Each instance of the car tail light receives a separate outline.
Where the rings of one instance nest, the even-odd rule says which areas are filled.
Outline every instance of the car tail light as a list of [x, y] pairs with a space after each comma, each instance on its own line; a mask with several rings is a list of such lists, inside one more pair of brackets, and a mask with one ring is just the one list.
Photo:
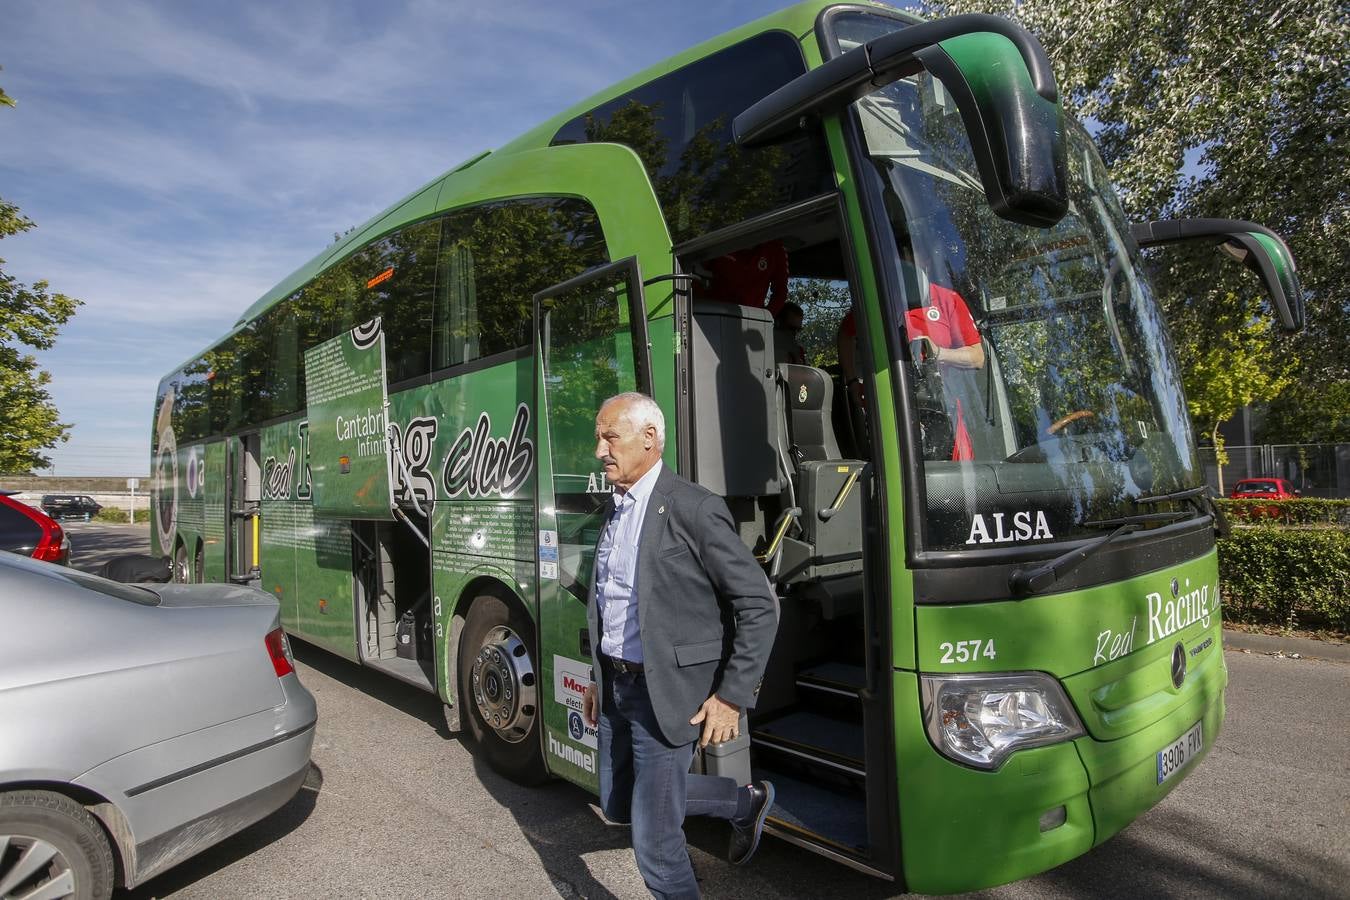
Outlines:
[[277, 628], [269, 633], [264, 640], [277, 676], [281, 677], [294, 672], [289, 645], [282, 628]]
[[35, 559], [52, 562], [60, 562], [64, 561], [67, 550], [65, 546], [65, 536], [62, 528], [55, 520], [51, 520], [44, 532], [44, 538], [36, 547], [33, 555]]
[[8, 497], [0, 497], [0, 501], [20, 512], [35, 523], [42, 531], [42, 535], [31, 554], [33, 559], [57, 563], [64, 561], [66, 552], [64, 531], [54, 519], [42, 512], [31, 507], [26, 504]]

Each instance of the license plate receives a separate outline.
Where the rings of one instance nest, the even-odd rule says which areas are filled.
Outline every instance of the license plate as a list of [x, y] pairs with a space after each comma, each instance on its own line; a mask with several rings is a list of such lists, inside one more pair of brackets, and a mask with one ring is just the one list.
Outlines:
[[1157, 752], [1157, 783], [1162, 784], [1186, 766], [1201, 750], [1203, 745], [1202, 724], [1198, 722], [1179, 738], [1161, 750]]

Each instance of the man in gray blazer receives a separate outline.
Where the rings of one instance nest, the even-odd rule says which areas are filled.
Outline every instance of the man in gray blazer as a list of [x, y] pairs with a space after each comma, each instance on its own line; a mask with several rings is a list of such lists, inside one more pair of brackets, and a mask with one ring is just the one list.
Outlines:
[[587, 618], [597, 663], [584, 700], [584, 718], [599, 730], [601, 807], [611, 821], [631, 824], [635, 856], [649, 891], [661, 899], [699, 896], [682, 829], [686, 814], [728, 818], [732, 823], [731, 861], [741, 865], [754, 853], [775, 792], [768, 781], [739, 786], [730, 778], [689, 774], [695, 740], [702, 746], [736, 738], [742, 711], [753, 706], [777, 628], [777, 602], [768, 580], [741, 539], [722, 499], [663, 467], [664, 418], [658, 404], [642, 394], [630, 393], [607, 399], [596, 418], [597, 453], [615, 493], [599, 542]]

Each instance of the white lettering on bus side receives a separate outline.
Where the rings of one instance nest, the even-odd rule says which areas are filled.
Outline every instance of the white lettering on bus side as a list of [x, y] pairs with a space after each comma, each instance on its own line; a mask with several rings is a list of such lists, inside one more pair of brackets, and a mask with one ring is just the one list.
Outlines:
[[453, 497], [463, 494], [475, 499], [495, 492], [504, 497], [510, 497], [526, 482], [534, 467], [535, 444], [527, 437], [530, 417], [529, 407], [522, 403], [517, 407], [509, 438], [493, 438], [491, 418], [485, 411], [480, 414], [474, 427], [464, 429], [456, 439], [445, 459], [442, 472], [443, 485], [448, 496]]
[[375, 412], [368, 408], [365, 414], [351, 419], [338, 415], [335, 420], [336, 436], [338, 440], [350, 440], [356, 438], [368, 438], [378, 435], [382, 435], [384, 430], [384, 412]]
[[393, 467], [395, 494], [400, 499], [410, 499], [415, 496], [419, 502], [427, 503], [434, 499], [435, 487], [434, 480], [428, 470], [438, 429], [438, 423], [434, 417], [413, 417], [404, 430], [396, 423], [392, 423], [390, 428], [391, 452], [402, 458], [404, 465]]
[[296, 451], [294, 445], [290, 449], [285, 463], [281, 463], [274, 457], [268, 457], [264, 463], [262, 498], [268, 500], [289, 499], [291, 495], [291, 485], [296, 459]]
[[592, 774], [596, 773], [596, 755], [594, 751], [583, 751], [557, 740], [553, 735], [548, 734], [548, 749], [551, 754]]

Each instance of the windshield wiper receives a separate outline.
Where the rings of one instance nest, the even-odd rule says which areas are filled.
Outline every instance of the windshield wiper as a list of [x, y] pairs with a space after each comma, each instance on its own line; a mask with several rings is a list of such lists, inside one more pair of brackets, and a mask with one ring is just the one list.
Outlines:
[[[1098, 540], [1071, 550], [1048, 562], [1032, 568], [1019, 568], [1010, 576], [1009, 585], [1014, 596], [1026, 596], [1044, 590], [1120, 536], [1134, 532], [1144, 525], [1168, 523], [1193, 518], [1197, 513], [1181, 511], [1161, 511], [1099, 520], [1089, 520], [1078, 523], [1080, 527], [1098, 529], [1113, 528], [1111, 532]], [[1177, 492], [1188, 496], [1194, 495], [1196, 491]], [[1159, 500], [1162, 498], [1143, 498], [1150, 500]]]
[[1131, 533], [1138, 528], [1138, 523], [1128, 522], [1120, 525], [1108, 534], [1090, 543], [1073, 549], [1050, 561], [1033, 568], [1020, 568], [1014, 571], [1009, 579], [1009, 588], [1014, 597], [1024, 597], [1044, 590], [1121, 536]]
[[1142, 525], [1172, 522], [1195, 517], [1197, 513], [1193, 511], [1162, 511], [1150, 513], [1140, 514], [1100, 520], [1085, 521], [1079, 524], [1083, 527], [1098, 529], [1118, 527], [1125, 524]]
[[1158, 503], [1196, 498], [1207, 492], [1208, 486], [1202, 485], [1200, 486], [1164, 494], [1136, 498], [1134, 502], [1139, 505], [1153, 505]]
[[1202, 515], [1208, 515], [1213, 519], [1215, 533], [1221, 537], [1228, 537], [1231, 532], [1231, 526], [1222, 510], [1209, 495], [1208, 486], [1200, 486], [1164, 494], [1136, 498], [1134, 502], [1139, 505], [1149, 505], [1172, 501], [1187, 500], [1194, 504], [1196, 511]]

